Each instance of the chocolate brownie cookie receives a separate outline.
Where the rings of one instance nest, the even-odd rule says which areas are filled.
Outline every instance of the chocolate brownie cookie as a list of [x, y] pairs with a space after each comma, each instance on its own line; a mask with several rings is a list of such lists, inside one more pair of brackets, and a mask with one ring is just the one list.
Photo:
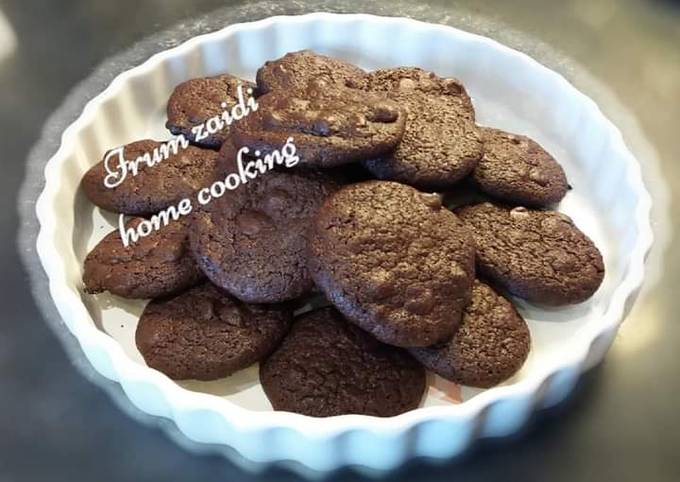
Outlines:
[[470, 304], [466, 307], [461, 324], [451, 339], [442, 344], [432, 347], [410, 349], [411, 353], [425, 366], [444, 378], [464, 385], [487, 388], [497, 384], [507, 379], [520, 369], [527, 357], [530, 349], [530, 335], [526, 323], [509, 301], [487, 285], [479, 281], [474, 282]]
[[[174, 90], [168, 101], [166, 127], [175, 135], [183, 134], [186, 138], [199, 145], [213, 148], [220, 147], [224, 140], [228, 135], [231, 126], [226, 125], [214, 134], [205, 133], [207, 137], [201, 135], [197, 138], [196, 133], [191, 130], [196, 126], [207, 122], [210, 118], [222, 115], [223, 111], [231, 112], [232, 107], [239, 102], [238, 87], [241, 86], [242, 96], [244, 106], [249, 96], [255, 96], [255, 84], [228, 74], [223, 74], [218, 76], [192, 79], [178, 85]], [[226, 107], [221, 106], [224, 102]]]
[[276, 90], [287, 91], [304, 90], [309, 80], [321, 79], [332, 85], [344, 86], [350, 82], [360, 82], [366, 74], [363, 70], [349, 63], [333, 58], [317, 54], [309, 50], [304, 50], [289, 53], [276, 60], [266, 62], [257, 72], [256, 79], [259, 90], [264, 93]]
[[[359, 163], [354, 163], [321, 170], [325, 176], [339, 185], [361, 182], [374, 179], [376, 178]], [[220, 180], [235, 169], [237, 157], [240, 147], [236, 146], [231, 138], [228, 138], [221, 147], [218, 158], [218, 169]], [[285, 161], [282, 165], [273, 165], [273, 170], [286, 172], [297, 171], [305, 172], [319, 170], [296, 166], [290, 167], [285, 167]], [[257, 163], [257, 158], [252, 156], [252, 151], [242, 154], [242, 163], [254, 162]]]
[[304, 89], [296, 91], [273, 91], [259, 98], [259, 109], [233, 126], [234, 138], [237, 144], [249, 146], [253, 151], [268, 152], [281, 148], [289, 138], [293, 139], [302, 165], [327, 168], [388, 154], [394, 150], [404, 134], [405, 116], [398, 104], [382, 97], [356, 90], [332, 86], [325, 81], [317, 79], [309, 83]]
[[404, 350], [381, 343], [357, 327], [350, 324], [333, 308], [325, 308], [304, 314], [294, 322], [291, 331], [276, 351], [260, 365], [260, 378], [262, 386], [275, 410], [282, 410], [320, 417], [348, 414], [358, 414], [387, 417], [399, 414], [418, 407], [425, 389], [425, 370]]
[[[83, 280], [86, 293], [96, 293], [107, 291], [126, 298], [154, 298], [171, 294], [195, 285], [204, 278], [189, 249], [188, 230], [188, 222], [181, 218], [144, 237], [127, 247], [123, 245], [118, 229], [104, 237], [87, 256], [84, 262]], [[135, 218], [126, 223], [126, 229], [136, 227], [143, 219]]]
[[195, 213], [190, 237], [192, 249], [201, 268], [212, 282], [228, 291], [241, 300], [254, 303], [273, 303], [297, 298], [311, 290], [313, 283], [306, 267], [306, 247], [308, 230], [312, 218], [325, 198], [337, 186], [325, 174], [309, 170], [293, 171], [273, 171], [263, 174], [206, 205], [204, 209]]
[[369, 181], [344, 187], [328, 198], [314, 220], [309, 247], [310, 253], [309, 266], [313, 279], [328, 298], [344, 315], [383, 342], [404, 347], [428, 346], [450, 337], [460, 322], [463, 309], [467, 305], [474, 276], [474, 247], [471, 235], [454, 214], [442, 207], [440, 197], [435, 194], [425, 194], [403, 184], [381, 181]]
[[569, 188], [565, 174], [562, 168], [552, 156], [533, 140], [525, 136], [513, 134], [495, 128], [480, 128], [484, 142], [484, 154], [474, 171], [473, 178], [482, 191], [504, 202], [536, 207], [545, 206], [559, 202], [565, 195]]
[[245, 304], [222, 292], [213, 285], [206, 283], [169, 299], [153, 300], [146, 307], [138, 323], [135, 339], [137, 347], [148, 365], [175, 379], [212, 380], [228, 376], [259, 361], [275, 348], [288, 331], [292, 315], [290, 309], [283, 305], [258, 306]]
[[350, 87], [389, 94], [396, 91], [419, 92], [433, 96], [448, 95], [459, 97], [460, 101], [465, 105], [469, 112], [467, 114], [474, 117], [474, 111], [471, 99], [462, 83], [453, 77], [443, 78], [438, 76], [432, 72], [416, 67], [396, 67], [385, 69], [378, 69], [367, 74], [362, 78], [354, 78], [346, 84]]
[[448, 188], [472, 172], [483, 153], [483, 143], [475, 121], [474, 109], [467, 93], [462, 85], [455, 79], [442, 78], [421, 69], [401, 67], [394, 69], [380, 70], [369, 73], [363, 88], [372, 92], [381, 92], [400, 105], [407, 113], [406, 129], [402, 141], [390, 155], [365, 161], [364, 165], [380, 179], [399, 181], [422, 188], [436, 190]]
[[[96, 205], [106, 210], [130, 215], [141, 216], [153, 214], [188, 197], [192, 196], [194, 192], [208, 185], [214, 180], [217, 157], [217, 152], [192, 146], [184, 149], [176, 144], [159, 142], [151, 140], [142, 140], [125, 145], [122, 150], [122, 155], [126, 161], [134, 162], [139, 158], [152, 160], [160, 153], [168, 153], [167, 158], [150, 165], [143, 160], [139, 161], [137, 175], [128, 167], [123, 176], [119, 167], [119, 155], [111, 155], [116, 150], [107, 152], [103, 160], [88, 170], [82, 181], [83, 190], [89, 199]], [[110, 155], [108, 166], [113, 175], [106, 171], [106, 158]], [[113, 187], [107, 187], [104, 181], [108, 179]]]
[[562, 305], [581, 302], [592, 296], [601, 284], [604, 276], [604, 266], [602, 256], [591, 240], [577, 228], [568, 216], [554, 211], [531, 210], [521, 207], [512, 208], [486, 203], [458, 208], [455, 213], [472, 229], [477, 247], [477, 266], [481, 274], [500, 284], [512, 294], [530, 301], [548, 305]]

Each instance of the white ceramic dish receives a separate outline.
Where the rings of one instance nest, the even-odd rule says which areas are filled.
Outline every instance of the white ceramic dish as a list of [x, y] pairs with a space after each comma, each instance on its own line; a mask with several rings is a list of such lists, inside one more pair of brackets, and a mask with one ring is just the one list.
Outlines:
[[[642, 281], [645, 255], [651, 245], [650, 198], [641, 180], [640, 167], [626, 147], [617, 128], [606, 119], [594, 103], [557, 74], [524, 55], [488, 39], [452, 28], [400, 18], [319, 13], [295, 17], [275, 17], [252, 23], [233, 25], [153, 56], [142, 65], [124, 73], [87, 105], [80, 117], [64, 132], [60, 149], [46, 164], [46, 184], [36, 208], [41, 227], [36, 247], [50, 282], [50, 293], [60, 313], [94, 367], [105, 377], [118, 381], [134, 405], [146, 412], [174, 420], [182, 432], [193, 441], [229, 445], [248, 459], [259, 462], [293, 460], [315, 470], [327, 470], [350, 464], [381, 470], [390, 469], [415, 456], [445, 458], [461, 453], [478, 437], [507, 435], [519, 429], [535, 409], [556, 404], [568, 394], [582, 372], [603, 358]], [[109, 148], [144, 137], [168, 138], [163, 128], [165, 103], [174, 86], [188, 78], [227, 72], [251, 79], [262, 62], [304, 47], [348, 60], [368, 69], [400, 65], [414, 65], [463, 80], [474, 100], [478, 122], [533, 136], [561, 161], [574, 188], [560, 206], [601, 247], [607, 268], [605, 282], [594, 298], [583, 304], [560, 310], [545, 310], [518, 303], [530, 326], [533, 340], [532, 354], [520, 373], [504, 385], [484, 391], [462, 388], [463, 403], [450, 403], [433, 387], [420, 409], [388, 419], [351, 415], [321, 420], [272, 410], [257, 382], [257, 369], [253, 367], [221, 381], [176, 383], [145, 366], [133, 343], [136, 320], [145, 303], [81, 294], [81, 263], [88, 250], [115, 225], [115, 218], [91, 207], [77, 187], [83, 174]]]

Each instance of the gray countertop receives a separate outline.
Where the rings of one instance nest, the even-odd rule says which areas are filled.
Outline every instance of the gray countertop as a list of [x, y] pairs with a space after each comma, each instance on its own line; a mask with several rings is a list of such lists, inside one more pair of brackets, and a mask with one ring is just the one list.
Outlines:
[[[297, 480], [287, 469], [274, 467], [256, 475], [221, 456], [177, 445], [172, 427], [133, 411], [117, 386], [94, 374], [52, 308], [29, 241], [36, 227], [29, 213], [40, 186], [40, 171], [48, 155], [54, 151], [60, 131], [78, 114], [84, 102], [104, 87], [115, 74], [188, 37], [238, 21], [261, 18], [276, 13], [298, 13], [315, 10], [356, 11], [412, 16], [484, 34], [529, 54], [558, 71], [593, 98], [623, 130], [625, 138], [642, 163], [645, 180], [653, 194], [656, 243], [649, 259], [646, 287], [625, 322], [605, 362], [585, 376], [573, 396], [558, 408], [535, 415], [524, 433], [510, 439], [483, 442], [462, 459], [434, 467], [416, 460], [388, 478], [392, 480], [484, 480], [507, 479], [569, 481], [602, 479], [660, 481], [680, 479], [679, 359], [680, 325], [676, 319], [680, 303], [680, 256], [675, 237], [680, 221], [675, 203], [680, 198], [680, 2], [635, 0], [493, 1], [439, 1], [419, 4], [404, 2], [315, 1], [248, 4], [211, 0], [120, 0], [115, 2], [70, 0], [48, 2], [0, 0], [0, 10], [14, 34], [0, 26], [0, 125], [2, 236], [0, 291], [3, 295], [0, 331], [0, 481], [149, 480]], [[330, 474], [330, 480], [348, 480], [349, 473]], [[29, 177], [19, 198], [19, 188], [26, 173]], [[22, 240], [17, 246], [16, 237], [20, 225]]]

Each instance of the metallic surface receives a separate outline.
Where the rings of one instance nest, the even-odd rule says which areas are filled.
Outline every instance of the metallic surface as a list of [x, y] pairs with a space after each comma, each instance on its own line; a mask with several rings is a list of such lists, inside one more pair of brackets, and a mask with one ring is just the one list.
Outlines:
[[[78, 0], [49, 1], [0, 1], [0, 151], [2, 155], [2, 238], [0, 291], [3, 295], [0, 330], [0, 480], [40, 480], [296, 480], [285, 468], [258, 468], [214, 454], [184, 450], [167, 437], [176, 435], [170, 425], [135, 412], [118, 387], [93, 374], [53, 309], [30, 241], [36, 230], [31, 208], [40, 188], [41, 168], [56, 148], [61, 130], [78, 115], [86, 101], [108, 84], [115, 74], [146, 59], [150, 55], [192, 36], [231, 23], [278, 14], [319, 10], [354, 11], [408, 16], [451, 25], [488, 36], [523, 51], [556, 70], [597, 101], [622, 130], [626, 140], [643, 165], [646, 181], [655, 198], [654, 226], [657, 242], [650, 256], [646, 286], [604, 363], [587, 375], [569, 401], [557, 409], [536, 415], [526, 432], [510, 440], [485, 441], [463, 459], [435, 467], [416, 460], [388, 480], [510, 479], [543, 480], [677, 480], [680, 472], [677, 454], [680, 443], [680, 381], [677, 348], [680, 344], [680, 328], [675, 315], [680, 305], [675, 292], [680, 283], [680, 259], [674, 237], [680, 222], [675, 202], [680, 195], [680, 141], [680, 4], [672, 2], [633, 0], [501, 1], [439, 1], [428, 4], [401, 2], [318, 1], [245, 4], [213, 0], [187, 1], [165, 0], [98, 2]], [[21, 238], [18, 248], [27, 263], [23, 267], [17, 258], [16, 230], [21, 223]], [[23, 175], [28, 174], [19, 200], [20, 217], [14, 208]], [[348, 480], [349, 473], [330, 474], [330, 480]]]

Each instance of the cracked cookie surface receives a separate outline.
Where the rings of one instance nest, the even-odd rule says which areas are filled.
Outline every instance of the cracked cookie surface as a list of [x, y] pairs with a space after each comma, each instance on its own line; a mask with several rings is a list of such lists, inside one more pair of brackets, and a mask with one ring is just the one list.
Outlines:
[[450, 337], [460, 322], [462, 311], [468, 302], [474, 274], [474, 247], [471, 234], [453, 213], [443, 208], [439, 195], [422, 193], [409, 186], [387, 181], [369, 181], [344, 187], [329, 197], [319, 211], [313, 223], [309, 246], [310, 253], [309, 266], [313, 279], [326, 296], [346, 317], [383, 342], [403, 347], [428, 346]]
[[347, 85], [350, 81], [355, 82], [360, 81], [366, 74], [362, 69], [344, 61], [315, 53], [311, 49], [288, 53], [279, 59], [268, 61], [257, 71], [256, 79], [259, 90], [264, 94], [274, 90], [292, 91], [297, 90], [304, 90], [308, 82], [315, 79], [321, 79], [330, 84], [342, 87]]
[[258, 361], [269, 354], [278, 344], [288, 330], [293, 315], [287, 305], [250, 305], [240, 302], [209, 283], [205, 283], [172, 298], [151, 301], [146, 307], [138, 323], [135, 338], [136, 344], [147, 364], [174, 379], [187, 379], [210, 380], [225, 377]]
[[[183, 218], [173, 221], [127, 247], [123, 245], [118, 228], [108, 234], [90, 251], [84, 262], [83, 282], [87, 293], [99, 293], [105, 291], [127, 298], [154, 298], [175, 293], [198, 283], [204, 278], [189, 249], [188, 230], [188, 221]], [[134, 229], [143, 219], [136, 218], [126, 222], [125, 229]]]
[[336, 183], [323, 173], [307, 170], [292, 171], [270, 171], [225, 194], [194, 213], [193, 222], [190, 236], [192, 249], [199, 265], [210, 280], [241, 300], [253, 303], [270, 303], [294, 299], [312, 290], [313, 284], [306, 265], [306, 246], [309, 226], [312, 218], [328, 194], [337, 188]]
[[488, 203], [482, 203], [456, 209], [455, 211], [463, 222], [470, 226], [477, 248], [477, 266], [480, 274], [499, 284], [513, 295], [541, 304], [557, 306], [581, 302], [591, 297], [599, 287], [604, 277], [604, 263], [600, 252], [591, 240], [577, 228], [568, 216], [554, 211], [532, 210], [521, 207], [512, 208]]
[[[137, 216], [144, 216], [156, 213], [184, 199], [192, 196], [195, 192], [211, 183], [215, 178], [217, 166], [217, 152], [188, 145], [186, 149], [169, 150], [170, 156], [151, 166], [140, 162], [138, 172], [135, 176], [129, 169], [123, 180], [117, 186], [110, 188], [103, 183], [108, 174], [103, 160], [88, 170], [83, 179], [81, 184], [86, 196], [96, 205], [108, 211]], [[158, 151], [166, 143], [150, 140], [142, 140], [125, 145], [122, 152], [125, 160], [133, 162], [141, 156], [153, 156], [154, 149]], [[110, 168], [117, 164], [116, 156], [112, 156]]]
[[[191, 79], [180, 84], [175, 88], [167, 103], [167, 119], [166, 126], [173, 135], [183, 134], [186, 138], [199, 145], [212, 148], [218, 148], [228, 136], [231, 126], [226, 126], [211, 135], [206, 132], [207, 137], [198, 140], [192, 128], [204, 123], [214, 116], [221, 116], [223, 111], [231, 112], [231, 108], [239, 102], [238, 93], [238, 86], [241, 85], [244, 102], [251, 94], [255, 95], [255, 84], [228, 74], [224, 74], [216, 76]], [[222, 103], [226, 103], [226, 107], [222, 107]], [[251, 89], [250, 94], [247, 89]]]
[[487, 388], [495, 385], [509, 378], [520, 369], [527, 357], [530, 349], [530, 334], [525, 321], [509, 301], [482, 282], [476, 280], [473, 285], [471, 301], [465, 309], [461, 323], [451, 339], [442, 344], [432, 347], [411, 349], [410, 353], [425, 366], [444, 378], [463, 385]]
[[349, 414], [359, 414], [377, 416], [392, 416], [417, 408], [425, 390], [425, 371], [405, 350], [381, 343], [359, 328], [347, 322], [338, 311], [329, 307], [306, 313], [294, 321], [292, 329], [275, 352], [260, 364], [260, 378], [262, 386], [275, 410], [284, 410], [319, 417]]
[[565, 173], [557, 161], [535, 141], [528, 137], [509, 133], [496, 128], [480, 128], [484, 142], [484, 154], [473, 172], [473, 179], [482, 191], [504, 202], [535, 207], [547, 206], [559, 202], [566, 194], [569, 188]]
[[380, 179], [403, 182], [420, 188], [436, 190], [448, 188], [470, 174], [482, 156], [483, 144], [475, 120], [474, 110], [469, 96], [460, 82], [451, 78], [441, 78], [432, 73], [418, 68], [402, 67], [370, 72], [363, 84], [357, 85], [367, 91], [383, 93], [390, 99], [398, 103], [407, 114], [405, 132], [402, 140], [392, 154], [364, 161], [364, 166]]
[[387, 154], [393, 151], [404, 135], [405, 115], [398, 103], [379, 96], [357, 90], [334, 86], [319, 78], [310, 82], [303, 90], [289, 91], [273, 91], [258, 98], [259, 109], [234, 125], [234, 139], [237, 144], [248, 146], [252, 152], [269, 153], [282, 147], [289, 138], [293, 139], [301, 166], [329, 168]]

